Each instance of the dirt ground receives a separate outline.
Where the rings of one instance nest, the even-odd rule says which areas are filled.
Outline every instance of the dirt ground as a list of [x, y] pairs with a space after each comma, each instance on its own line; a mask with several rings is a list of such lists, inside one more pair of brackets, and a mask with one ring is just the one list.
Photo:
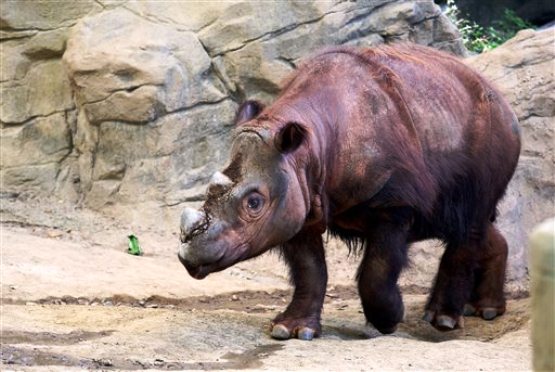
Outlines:
[[[2, 204], [1, 243], [1, 370], [69, 370], [92, 369], [115, 370], [326, 370], [334, 371], [377, 370], [435, 370], [522, 371], [531, 369], [529, 298], [509, 300], [507, 314], [491, 322], [472, 317], [466, 318], [464, 329], [446, 333], [438, 332], [421, 319], [427, 290], [421, 286], [403, 285], [406, 318], [395, 334], [384, 336], [365, 324], [353, 279], [358, 259], [332, 247], [328, 252], [330, 282], [323, 314], [323, 336], [310, 342], [297, 340], [277, 341], [269, 337], [269, 321], [287, 305], [291, 294], [284, 265], [275, 254], [268, 254], [198, 281], [189, 277], [176, 258], [177, 233], [167, 229], [122, 225], [118, 220], [61, 205], [53, 212], [33, 210], [34, 200], [29, 200], [24, 206], [6, 202]], [[131, 230], [138, 235], [146, 255], [138, 257], [126, 254], [126, 236]]]

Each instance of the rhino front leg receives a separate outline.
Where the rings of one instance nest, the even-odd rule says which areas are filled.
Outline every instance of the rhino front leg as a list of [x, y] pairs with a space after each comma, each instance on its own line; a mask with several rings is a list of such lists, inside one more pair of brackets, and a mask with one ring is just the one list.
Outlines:
[[463, 315], [477, 315], [486, 320], [491, 320], [505, 312], [505, 300], [503, 289], [508, 249], [506, 240], [492, 224], [488, 223], [484, 237], [479, 237], [460, 245], [456, 245], [448, 243], [439, 268], [434, 289], [426, 307], [424, 319], [440, 330], [446, 331], [464, 327], [464, 320]]
[[397, 213], [393, 211], [389, 213], [384, 213], [385, 217], [383, 221], [376, 221], [366, 239], [364, 255], [358, 271], [358, 287], [364, 313], [367, 320], [378, 330], [384, 334], [389, 334], [395, 331], [399, 322], [403, 319], [404, 307], [397, 282], [400, 273], [407, 261], [407, 238], [410, 222], [410, 216], [405, 213]]
[[319, 233], [310, 233], [302, 232], [282, 246], [284, 258], [289, 266], [291, 279], [295, 287], [292, 301], [284, 312], [278, 315], [272, 322], [271, 337], [278, 339], [287, 339], [293, 337], [305, 340], [309, 340], [320, 335], [321, 331], [320, 319], [327, 283], [327, 271], [322, 238]]

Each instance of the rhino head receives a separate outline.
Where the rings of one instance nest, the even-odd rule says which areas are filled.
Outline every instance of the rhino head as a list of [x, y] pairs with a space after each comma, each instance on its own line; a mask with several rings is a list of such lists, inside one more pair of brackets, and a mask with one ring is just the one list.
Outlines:
[[239, 108], [229, 164], [223, 171], [214, 174], [207, 189], [206, 201], [200, 210], [186, 208], [181, 215], [181, 243], [178, 255], [179, 259], [193, 278], [201, 279], [213, 272], [222, 270], [236, 263], [259, 255], [266, 251], [287, 241], [299, 232], [305, 223], [310, 209], [309, 197], [302, 163], [299, 159], [307, 134], [303, 126], [295, 122], [280, 122], [260, 114], [263, 106], [253, 101], [248, 101]]

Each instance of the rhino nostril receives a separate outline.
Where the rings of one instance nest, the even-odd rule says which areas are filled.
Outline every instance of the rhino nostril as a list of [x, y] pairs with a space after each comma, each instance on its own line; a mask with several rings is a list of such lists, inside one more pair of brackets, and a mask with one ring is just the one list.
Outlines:
[[186, 232], [181, 229], [180, 238], [181, 243], [186, 243], [190, 241], [191, 240], [191, 236], [186, 233]]

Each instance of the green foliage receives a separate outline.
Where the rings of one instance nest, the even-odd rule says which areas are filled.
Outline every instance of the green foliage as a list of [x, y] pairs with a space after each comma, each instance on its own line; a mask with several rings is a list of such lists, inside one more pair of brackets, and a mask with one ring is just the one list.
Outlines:
[[467, 49], [478, 54], [484, 51], [492, 50], [514, 36], [519, 30], [533, 27], [533, 25], [519, 17], [511, 10], [505, 8], [502, 18], [493, 22], [492, 25], [486, 28], [472, 21], [461, 16], [460, 11], [456, 5], [454, 0], [447, 0], [446, 16], [456, 25], [459, 30], [464, 43]]

